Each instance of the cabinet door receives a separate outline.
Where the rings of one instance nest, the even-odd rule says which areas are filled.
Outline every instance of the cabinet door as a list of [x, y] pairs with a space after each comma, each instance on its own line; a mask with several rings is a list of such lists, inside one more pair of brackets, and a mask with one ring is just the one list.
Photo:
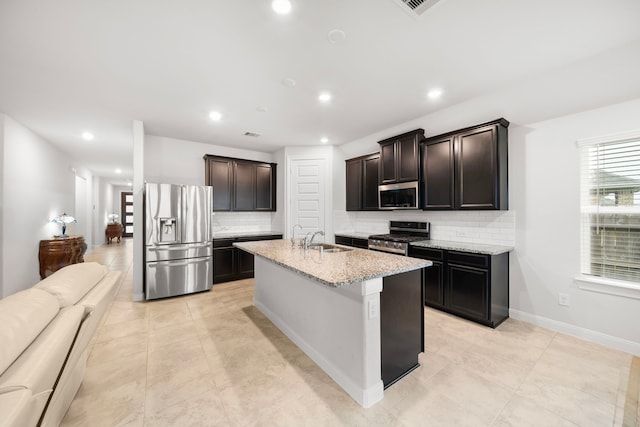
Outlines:
[[237, 279], [241, 279], [250, 278], [254, 276], [254, 256], [246, 251], [235, 248], [237, 252]]
[[396, 182], [397, 177], [396, 170], [396, 146], [395, 141], [389, 141], [380, 144], [380, 156], [379, 179], [379, 184], [386, 184]]
[[251, 163], [239, 162], [239, 161], [234, 164], [234, 179], [235, 183], [234, 194], [234, 211], [250, 211], [255, 209], [255, 187], [256, 177], [255, 179], [256, 169], [255, 164]]
[[459, 134], [456, 141], [455, 152], [457, 173], [456, 194], [456, 205], [461, 209], [499, 209], [498, 194], [497, 143], [497, 126], [490, 125]]
[[352, 246], [358, 248], [364, 249], [368, 249], [368, 241], [367, 239], [353, 238], [352, 241]]
[[362, 163], [361, 158], [346, 160], [346, 211], [357, 211], [362, 210]]
[[442, 262], [438, 261], [432, 261], [433, 265], [424, 269], [424, 281], [425, 303], [427, 305], [441, 307], [445, 305], [444, 296], [444, 266]]
[[489, 310], [488, 294], [489, 286], [489, 274], [488, 270], [469, 267], [449, 263], [447, 271], [448, 281], [448, 291], [445, 297], [448, 308], [457, 313], [464, 316], [487, 323]]
[[413, 181], [418, 181], [419, 165], [418, 139], [416, 135], [409, 135], [397, 140], [396, 144], [397, 170], [397, 176], [396, 178], [398, 182]]
[[274, 171], [272, 165], [268, 164], [257, 164], [255, 169], [256, 177], [256, 189], [255, 193], [256, 199], [255, 206], [255, 210], [270, 211], [275, 211], [275, 198]]
[[236, 259], [237, 249], [232, 247], [226, 247], [224, 248], [217, 248], [213, 250], [213, 262], [214, 266], [213, 273], [213, 283], [219, 283], [236, 279], [237, 273]]
[[454, 208], [454, 137], [450, 136], [439, 140], [431, 141], [423, 145], [422, 150], [423, 174], [423, 209], [430, 210], [445, 210]]
[[232, 211], [232, 205], [233, 170], [232, 166], [233, 162], [230, 160], [210, 157], [206, 159], [207, 167], [205, 184], [210, 185], [214, 187], [213, 206], [213, 211]]
[[362, 187], [363, 199], [362, 210], [378, 210], [379, 207], [378, 192], [379, 165], [380, 155], [375, 155], [364, 159], [362, 163], [363, 167]]
[[335, 236], [335, 243], [338, 244], [348, 246], [352, 246], [352, 239], [348, 237], [344, 236]]

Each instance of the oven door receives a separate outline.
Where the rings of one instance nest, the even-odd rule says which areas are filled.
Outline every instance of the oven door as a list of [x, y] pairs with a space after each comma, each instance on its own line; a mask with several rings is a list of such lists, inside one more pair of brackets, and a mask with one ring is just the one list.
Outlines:
[[415, 181], [403, 183], [382, 185], [379, 186], [379, 209], [384, 210], [409, 209], [418, 209], [419, 205], [418, 198], [418, 182]]
[[370, 250], [393, 254], [407, 256], [407, 251], [405, 245], [396, 245], [392, 242], [376, 240], [369, 239], [368, 244], [368, 249]]

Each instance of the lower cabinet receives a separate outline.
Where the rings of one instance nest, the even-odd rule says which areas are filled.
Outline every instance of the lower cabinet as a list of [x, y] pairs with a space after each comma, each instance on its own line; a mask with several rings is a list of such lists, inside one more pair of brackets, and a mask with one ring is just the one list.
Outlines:
[[239, 242], [281, 239], [283, 235], [279, 235], [257, 236], [247, 236], [232, 238], [214, 239], [213, 244], [213, 283], [215, 284], [254, 277], [254, 256], [247, 252], [234, 247], [233, 242]]
[[365, 249], [368, 249], [368, 239], [355, 238], [347, 236], [341, 235], [335, 235], [335, 243], [338, 244], [348, 246]]
[[433, 266], [424, 269], [422, 275], [425, 297], [425, 305], [443, 310], [459, 316], [494, 328], [508, 318], [509, 300], [509, 283], [508, 272], [509, 256], [508, 252], [496, 255], [481, 254], [451, 250], [415, 247], [411, 247], [409, 256], [433, 261]]

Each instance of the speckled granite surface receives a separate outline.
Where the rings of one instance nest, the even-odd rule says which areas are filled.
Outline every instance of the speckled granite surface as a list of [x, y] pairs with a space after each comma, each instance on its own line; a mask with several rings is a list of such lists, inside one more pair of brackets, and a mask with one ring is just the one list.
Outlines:
[[348, 231], [346, 232], [337, 232], [336, 231], [335, 236], [341, 236], [353, 238], [368, 239], [370, 235], [379, 234], [381, 233], [373, 233], [353, 232]]
[[273, 231], [255, 231], [251, 232], [251, 231], [247, 232], [237, 231], [228, 231], [214, 231], [214, 239], [232, 238], [239, 237], [246, 237], [255, 236], [259, 237], [264, 236], [279, 235], [283, 235], [283, 232]]
[[483, 244], [469, 243], [455, 242], [436, 240], [426, 240], [411, 243], [412, 246], [419, 247], [453, 250], [490, 255], [498, 255], [503, 253], [512, 251], [514, 248], [509, 246], [489, 245]]
[[388, 276], [418, 269], [432, 265], [430, 261], [355, 248], [351, 251], [334, 253], [321, 253], [317, 250], [305, 250], [297, 247], [293, 248], [289, 240], [269, 240], [263, 241], [234, 243], [234, 246], [273, 262], [298, 273], [332, 287], [338, 287], [361, 281]]

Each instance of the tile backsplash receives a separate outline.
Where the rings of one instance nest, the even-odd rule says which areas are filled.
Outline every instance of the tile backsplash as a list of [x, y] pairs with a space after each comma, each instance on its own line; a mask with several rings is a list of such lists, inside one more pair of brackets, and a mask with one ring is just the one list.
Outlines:
[[414, 221], [423, 221], [431, 223], [431, 239], [459, 242], [482, 243], [496, 245], [515, 246], [515, 211], [436, 211], [432, 212], [418, 211], [397, 211], [352, 212], [342, 211], [334, 211], [334, 228], [337, 232], [342, 231], [350, 231], [377, 234], [382, 233], [388, 233], [389, 220]]
[[276, 213], [268, 212], [215, 212], [213, 219], [213, 228], [214, 232], [235, 232], [233, 231], [246, 232], [282, 231], [277, 225], [279, 218]]

